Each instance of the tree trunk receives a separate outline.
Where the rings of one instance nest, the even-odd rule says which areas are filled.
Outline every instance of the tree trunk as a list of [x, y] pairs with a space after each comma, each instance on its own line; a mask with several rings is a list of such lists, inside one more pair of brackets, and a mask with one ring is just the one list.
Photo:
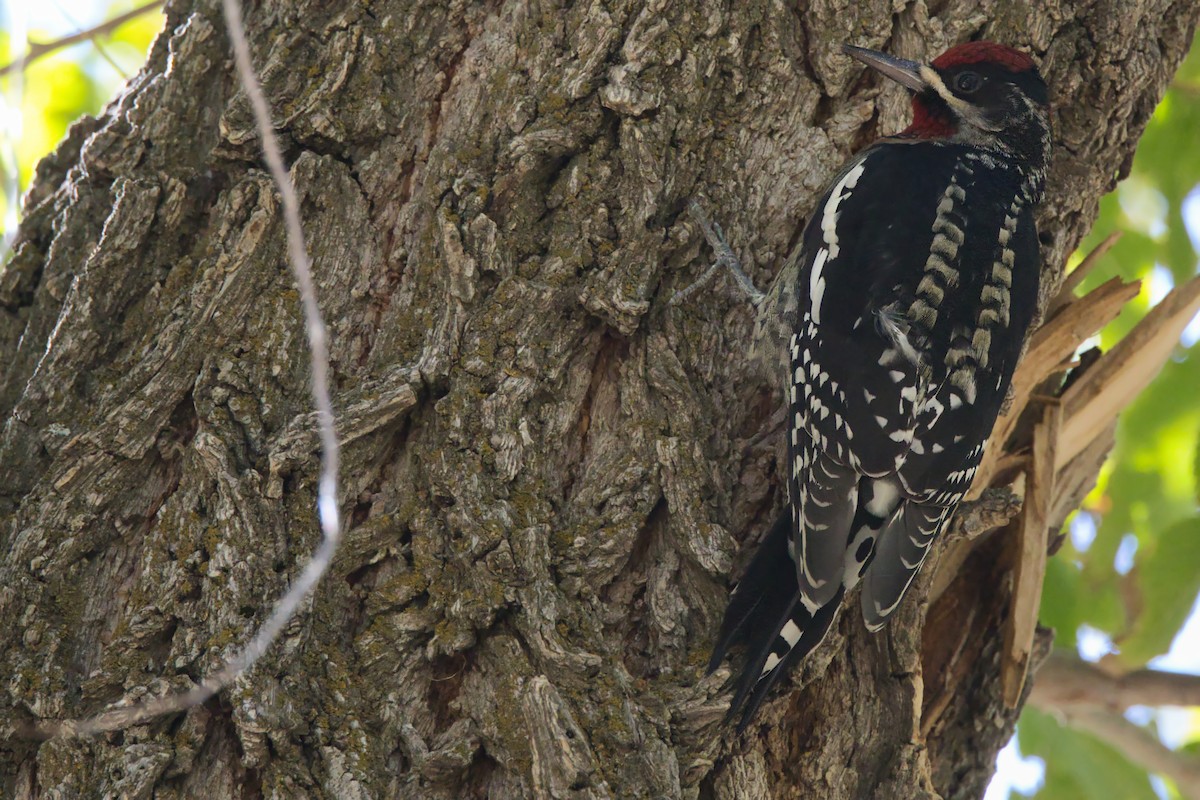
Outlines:
[[219, 4], [178, 0], [144, 70], [98, 120], [83, 120], [37, 172], [13, 259], [0, 278], [0, 675], [0, 794], [6, 797], [255, 798], [978, 798], [1018, 714], [1002, 702], [998, 667], [1012, 560], [1003, 536], [982, 541], [930, 606], [927, 576], [883, 634], [868, 635], [855, 613], [844, 613], [830, 637], [742, 738], [723, 725], [725, 671], [702, 673], [733, 574], [782, 501], [770, 419], [779, 399], [747, 360], [752, 311], [724, 281], [677, 307], [666, 301], [701, 272], [710, 254], [683, 209], [700, 196], [762, 287], [779, 268], [820, 190], [851, 151], [904, 123], [907, 100], [837, 51], [844, 40], [924, 59], [973, 36], [1031, 49], [1053, 89], [1056, 153], [1042, 225], [1048, 287], [1132, 155], [1136, 139], [1188, 45], [1200, 5], [1177, 2], [905, 3], [650, 2], [324, 2], [264, 0], [246, 8], [249, 37], [300, 196], [322, 311], [329, 326], [340, 439], [345, 546], [315, 598], [251, 675], [202, 707], [100, 738], [36, 742], [16, 734], [22, 721], [79, 716], [193, 684], [244, 644], [314, 547], [316, 447], [303, 328], [285, 251], [277, 193], [262, 168], [249, 106], [233, 72]]

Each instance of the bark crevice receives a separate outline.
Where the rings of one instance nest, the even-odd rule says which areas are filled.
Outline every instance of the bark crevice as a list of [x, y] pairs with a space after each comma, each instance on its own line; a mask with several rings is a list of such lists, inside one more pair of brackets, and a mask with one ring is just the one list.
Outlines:
[[[329, 797], [978, 798], [1017, 715], [1001, 703], [999, 630], [1010, 605], [1005, 541], [979, 536], [944, 587], [925, 577], [885, 635], [867, 635], [851, 601], [829, 637], [744, 738], [722, 726], [729, 666], [702, 674], [734, 564], [780, 502], [770, 419], [776, 404], [747, 358], [752, 318], [737, 290], [719, 282], [678, 308], [667, 301], [707, 265], [703, 238], [682, 212], [700, 194], [761, 287], [778, 270], [821, 187], [864, 137], [903, 127], [906, 99], [871, 82], [836, 49], [845, 40], [921, 58], [977, 34], [1025, 47], [1041, 60], [1055, 99], [1056, 155], [1043, 219], [1047, 287], [1088, 226], [1156, 103], [1191, 40], [1197, 8], [1163, 0], [1126, 12], [1059, 1], [1018, 12], [999, 2], [862, 7], [826, 0], [798, 7], [597, 0], [572, 6], [511, 0], [486, 4], [261, 2], [248, 11], [250, 41], [299, 190], [321, 308], [330, 327], [348, 531], [333, 572], [265, 661], [214, 703], [110, 738], [33, 743], [14, 737], [13, 720], [77, 716], [191, 683], [238, 649], [315, 543], [316, 442], [297, 296], [289, 280], [276, 192], [261, 169], [248, 106], [234, 78], [217, 5], [178, 0], [145, 68], [98, 119], [81, 121], [37, 171], [13, 257], [0, 277], [0, 647], [0, 794], [6, 796]], [[1016, 512], [1011, 496], [991, 495], [961, 525], [966, 538]]]

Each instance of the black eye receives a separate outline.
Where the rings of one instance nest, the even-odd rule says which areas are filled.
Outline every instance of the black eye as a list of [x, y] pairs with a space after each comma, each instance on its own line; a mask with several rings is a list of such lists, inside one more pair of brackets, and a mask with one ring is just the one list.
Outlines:
[[971, 71], [965, 71], [960, 73], [955, 77], [953, 82], [955, 91], [962, 94], [971, 94], [978, 90], [983, 84], [983, 79], [978, 73]]

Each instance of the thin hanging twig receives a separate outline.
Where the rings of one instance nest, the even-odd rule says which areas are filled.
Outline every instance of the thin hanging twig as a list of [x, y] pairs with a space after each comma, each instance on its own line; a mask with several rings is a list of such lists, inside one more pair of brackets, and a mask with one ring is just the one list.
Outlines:
[[39, 738], [62, 736], [78, 737], [125, 728], [157, 716], [187, 709], [206, 701], [251, 668], [264, 654], [328, 570], [340, 542], [340, 520], [337, 485], [339, 453], [329, 388], [326, 329], [319, 311], [300, 220], [299, 202], [284, 164], [263, 92], [254, 72], [244, 30], [238, 0], [223, 0], [224, 12], [240, 79], [252, 107], [263, 145], [265, 161], [282, 198], [289, 257], [299, 287], [310, 349], [313, 393], [322, 450], [317, 502], [322, 536], [320, 544], [298, 578], [243, 650], [193, 689], [140, 704], [111, 710], [85, 720], [44, 721], [30, 726], [29, 734]]

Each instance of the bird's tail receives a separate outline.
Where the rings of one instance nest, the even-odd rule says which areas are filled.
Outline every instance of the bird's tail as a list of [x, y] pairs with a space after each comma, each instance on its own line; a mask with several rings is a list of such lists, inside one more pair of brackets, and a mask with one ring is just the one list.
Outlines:
[[840, 588], [832, 599], [813, 614], [801, 604], [795, 564], [788, 551], [791, 523], [790, 512], [785, 510], [768, 533], [730, 599], [708, 667], [710, 673], [718, 667], [731, 646], [744, 641], [747, 646], [747, 662], [737, 680], [735, 694], [726, 719], [742, 716], [738, 726], [739, 733], [748, 726], [776, 682], [790, 671], [791, 667], [816, 647], [825, 636], [835, 618], [845, 590]]

